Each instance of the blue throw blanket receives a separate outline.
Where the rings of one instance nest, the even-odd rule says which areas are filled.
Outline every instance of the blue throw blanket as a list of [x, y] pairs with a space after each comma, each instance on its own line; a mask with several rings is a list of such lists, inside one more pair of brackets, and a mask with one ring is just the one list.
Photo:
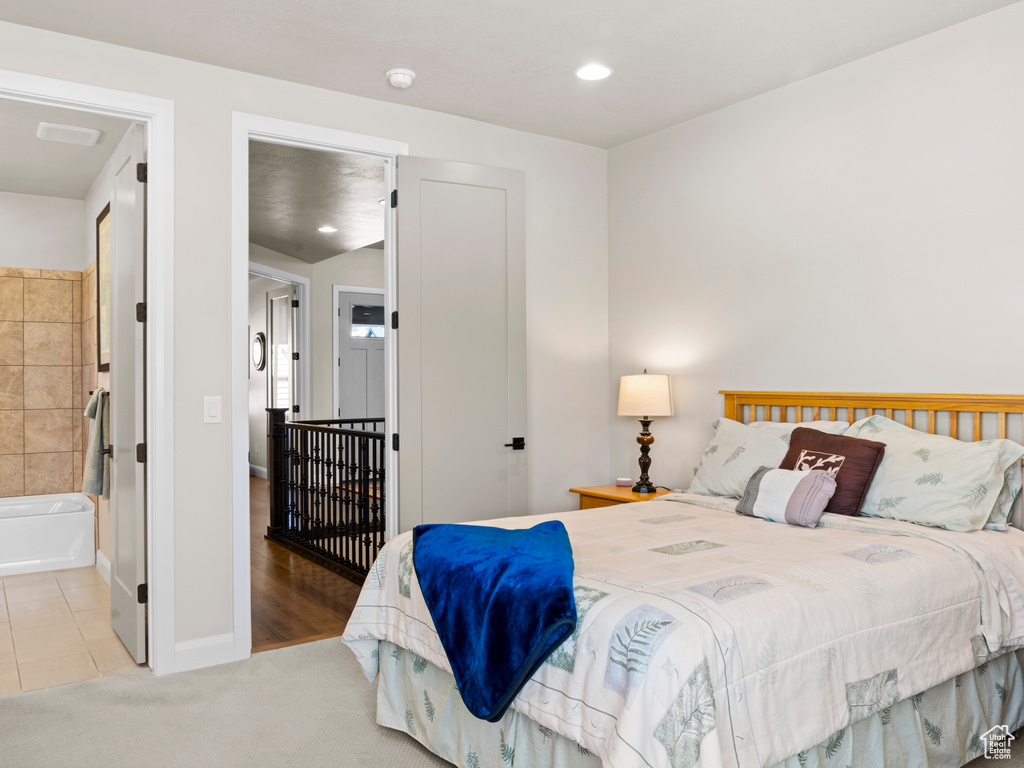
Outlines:
[[413, 532], [413, 559], [419, 585], [454, 674], [463, 701], [474, 716], [493, 722], [498, 721], [534, 671], [575, 629], [577, 617], [572, 582], [574, 568], [571, 545], [562, 522], [548, 521], [528, 529], [510, 530], [482, 526], [429, 524], [417, 526]]

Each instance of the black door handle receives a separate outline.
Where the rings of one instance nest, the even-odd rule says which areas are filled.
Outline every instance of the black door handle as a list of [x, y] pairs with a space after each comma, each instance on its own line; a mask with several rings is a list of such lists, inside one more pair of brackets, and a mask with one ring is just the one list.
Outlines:
[[511, 443], [505, 445], [504, 447], [510, 447], [514, 450], [525, 450], [525, 437], [513, 437]]

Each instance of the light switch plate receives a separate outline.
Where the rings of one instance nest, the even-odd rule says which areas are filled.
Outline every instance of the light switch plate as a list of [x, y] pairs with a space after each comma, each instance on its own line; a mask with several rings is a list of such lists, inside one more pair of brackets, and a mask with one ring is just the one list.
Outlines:
[[204, 423], [222, 423], [222, 400], [221, 396], [206, 396], [204, 399]]

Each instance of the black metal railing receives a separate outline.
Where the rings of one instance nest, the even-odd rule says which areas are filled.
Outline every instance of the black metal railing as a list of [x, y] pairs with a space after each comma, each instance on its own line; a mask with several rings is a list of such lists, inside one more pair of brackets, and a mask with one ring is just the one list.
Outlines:
[[343, 419], [290, 422], [285, 420], [287, 408], [268, 408], [271, 418], [271, 433], [269, 441], [270, 524], [267, 531], [267, 538], [359, 583], [363, 581], [384, 542], [385, 449], [382, 419]]

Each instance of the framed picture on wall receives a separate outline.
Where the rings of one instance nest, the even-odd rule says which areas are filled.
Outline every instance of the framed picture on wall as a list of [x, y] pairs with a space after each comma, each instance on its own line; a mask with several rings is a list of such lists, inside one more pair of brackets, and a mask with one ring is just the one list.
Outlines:
[[110, 371], [111, 334], [110, 239], [110, 204], [108, 203], [97, 219], [96, 227], [97, 257], [96, 273], [97, 281], [97, 312], [96, 316], [97, 338], [97, 353], [98, 371]]

